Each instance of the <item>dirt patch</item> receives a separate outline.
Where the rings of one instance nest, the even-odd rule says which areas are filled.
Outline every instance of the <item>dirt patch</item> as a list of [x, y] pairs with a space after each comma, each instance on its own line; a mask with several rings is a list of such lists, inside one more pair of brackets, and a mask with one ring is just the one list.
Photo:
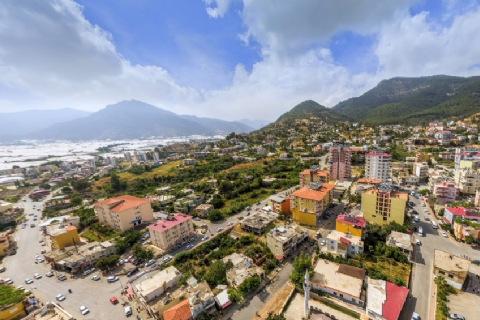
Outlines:
[[278, 314], [282, 311], [282, 307], [290, 294], [295, 289], [293, 285], [288, 282], [284, 287], [267, 302], [262, 310], [256, 315], [251, 319], [257, 320], [266, 319], [269, 313]]

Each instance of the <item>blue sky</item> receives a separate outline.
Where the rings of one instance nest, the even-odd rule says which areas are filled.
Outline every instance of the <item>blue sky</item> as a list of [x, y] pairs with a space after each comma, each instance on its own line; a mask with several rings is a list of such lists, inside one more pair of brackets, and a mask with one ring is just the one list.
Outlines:
[[405, 0], [392, 1], [360, 0], [353, 2], [349, 0], [326, 1], [312, 0], [285, 1], [267, 0], [97, 0], [47, 0], [39, 2], [8, 0], [0, 3], [0, 91], [0, 111], [13, 111], [34, 108], [47, 109], [70, 107], [94, 111], [124, 99], [138, 99], [175, 112], [230, 119], [257, 118], [272, 120], [302, 101], [311, 99], [330, 107], [343, 100], [363, 93], [384, 79], [397, 76], [424, 76], [442, 73], [463, 76], [479, 75], [480, 65], [480, 0], [463, 1]]

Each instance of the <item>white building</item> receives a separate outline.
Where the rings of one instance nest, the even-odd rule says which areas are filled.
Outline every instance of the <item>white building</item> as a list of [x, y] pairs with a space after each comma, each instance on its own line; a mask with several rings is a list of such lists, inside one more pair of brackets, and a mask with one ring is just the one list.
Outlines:
[[428, 177], [429, 173], [429, 166], [425, 163], [415, 163], [415, 176], [416, 176], [420, 179], [424, 179]]
[[171, 266], [157, 273], [152, 277], [145, 280], [135, 286], [138, 293], [147, 303], [157, 297], [161, 296], [166, 289], [170, 288], [175, 286], [180, 279], [182, 275], [174, 266]]
[[391, 163], [391, 155], [382, 151], [372, 151], [374, 152], [367, 153], [365, 157], [366, 161], [365, 170], [365, 179], [376, 179], [380, 180], [384, 182], [388, 181], [390, 179]]
[[367, 297], [366, 308], [366, 312], [370, 319], [381, 320], [397, 320], [402, 310], [408, 295], [409, 291], [407, 288], [398, 286], [385, 280], [380, 280], [368, 279]]
[[354, 256], [358, 253], [364, 251], [364, 244], [360, 237], [334, 230], [332, 230], [326, 237], [326, 245], [321, 249], [329, 252], [341, 255], [345, 258]]

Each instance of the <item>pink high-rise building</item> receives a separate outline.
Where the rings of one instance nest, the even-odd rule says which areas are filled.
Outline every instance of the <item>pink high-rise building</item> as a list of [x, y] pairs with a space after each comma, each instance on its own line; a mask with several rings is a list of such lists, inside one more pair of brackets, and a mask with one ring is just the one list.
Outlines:
[[335, 146], [330, 148], [329, 162], [330, 166], [329, 172], [330, 180], [347, 180], [351, 178], [351, 153], [349, 148], [345, 146]]

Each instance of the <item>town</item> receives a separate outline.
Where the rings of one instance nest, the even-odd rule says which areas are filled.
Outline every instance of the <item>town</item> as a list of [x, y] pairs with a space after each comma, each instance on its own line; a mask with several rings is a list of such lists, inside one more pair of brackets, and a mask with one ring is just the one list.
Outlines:
[[331, 123], [312, 117], [280, 122], [249, 134], [230, 134], [224, 139], [204, 139], [139, 151], [113, 144], [101, 149], [86, 161], [55, 161], [36, 166], [1, 170], [0, 175], [23, 177], [0, 185], [0, 225], [1, 284], [0, 319], [81, 319], [116, 319], [131, 315], [139, 319], [387, 319], [475, 319], [480, 305], [478, 290], [480, 272], [478, 248], [480, 236], [480, 159], [478, 115], [455, 121], [436, 121], [417, 126], [388, 125], [376, 126], [346, 121]]

